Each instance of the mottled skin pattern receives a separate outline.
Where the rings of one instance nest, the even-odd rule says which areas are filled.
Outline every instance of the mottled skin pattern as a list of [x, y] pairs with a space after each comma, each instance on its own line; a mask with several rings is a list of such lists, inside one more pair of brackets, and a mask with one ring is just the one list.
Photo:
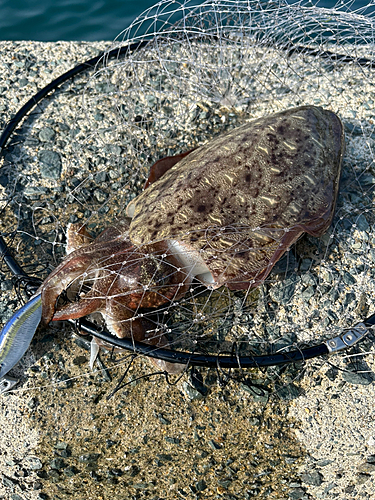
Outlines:
[[[68, 244], [70, 253], [41, 286], [44, 321], [78, 318], [96, 311], [101, 312], [111, 332], [120, 337], [131, 337], [157, 345], [166, 345], [166, 340], [139, 314], [143, 308], [157, 307], [179, 299], [185, 294], [195, 276], [208, 287], [215, 288], [225, 285], [232, 289], [244, 289], [261, 284], [283, 253], [305, 232], [315, 236], [323, 235], [331, 223], [338, 191], [341, 166], [345, 145], [342, 123], [334, 113], [312, 106], [302, 106], [247, 123], [195, 150], [158, 161], [153, 165], [145, 190], [126, 208], [132, 218], [116, 222], [92, 241], [84, 229], [73, 225]], [[77, 301], [56, 309], [57, 298], [72, 282], [77, 282]], [[178, 371], [166, 363], [163, 367], [169, 371]]]
[[220, 136], [182, 159], [133, 201], [135, 209], [129, 235], [134, 244], [143, 244], [157, 240], [177, 239], [185, 244], [187, 249], [198, 251], [214, 276], [217, 286], [227, 284], [233, 289], [244, 289], [254, 279], [254, 286], [262, 282], [285, 250], [305, 232], [315, 236], [323, 235], [331, 223], [338, 190], [341, 165], [345, 144], [342, 124], [334, 113], [314, 106], [303, 106], [253, 121]]

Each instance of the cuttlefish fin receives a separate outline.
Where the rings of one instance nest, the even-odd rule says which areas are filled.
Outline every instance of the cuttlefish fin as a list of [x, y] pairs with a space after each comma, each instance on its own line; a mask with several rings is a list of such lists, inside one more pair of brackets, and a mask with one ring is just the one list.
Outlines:
[[[263, 283], [276, 263], [280, 259], [290, 246], [294, 244], [303, 233], [304, 231], [301, 226], [297, 226], [286, 233], [281, 239], [276, 249], [273, 254], [268, 254], [267, 258], [262, 262], [266, 265], [250, 276], [247, 274], [238, 274], [235, 279], [228, 280], [226, 284], [230, 290], [247, 290], [250, 282], [252, 288], [259, 286]], [[220, 282], [220, 276], [214, 276], [216, 282]]]
[[186, 152], [173, 156], [169, 156], [161, 159], [156, 162], [151, 166], [149, 176], [144, 186], [144, 190], [150, 185], [162, 177], [165, 173], [186, 156], [196, 149], [196, 147]]

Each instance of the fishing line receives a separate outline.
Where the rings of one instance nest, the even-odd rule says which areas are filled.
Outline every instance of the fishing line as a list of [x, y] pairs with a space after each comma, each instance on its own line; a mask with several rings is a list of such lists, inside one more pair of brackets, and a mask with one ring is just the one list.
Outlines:
[[[313, 58], [322, 83], [330, 76], [329, 69], [319, 66], [318, 58], [332, 65], [345, 65], [350, 72], [355, 66], [369, 72], [374, 66], [373, 58], [365, 56], [366, 43], [357, 44], [357, 52], [341, 53], [345, 47], [344, 41], [339, 42], [335, 53], [323, 35], [318, 38], [318, 49], [307, 28], [305, 44], [301, 43], [301, 26], [308, 25], [307, 11], [302, 4], [289, 5], [281, 3], [267, 9], [254, 1], [249, 8], [246, 2], [206, 2], [200, 6], [193, 6], [186, 2], [182, 21], [169, 21], [167, 9], [151, 16], [150, 11], [134, 22], [117, 42], [115, 47], [74, 67], [37, 92], [10, 120], [0, 137], [0, 150], [4, 155], [14, 132], [35, 106], [65, 83], [88, 71], [96, 72], [88, 81], [83, 94], [87, 116], [96, 124], [107, 118], [93, 118], [92, 106], [98, 116], [110, 104], [116, 112], [101, 131], [92, 130], [77, 152], [78, 164], [83, 150], [97, 135], [100, 141], [107, 132], [119, 131], [119, 137], [127, 132], [122, 129], [127, 127], [133, 135], [128, 144], [128, 157], [136, 153], [135, 164], [141, 173], [138, 179], [134, 173], [127, 174], [129, 187], [138, 187], [147, 174], [139, 164], [150, 160], [150, 152], [158, 150], [158, 142], [167, 137], [167, 143], [158, 154], [167, 157], [184, 129], [184, 102], [192, 98], [188, 93], [201, 92], [201, 100], [190, 123], [199, 127], [199, 119], [211, 112], [207, 102], [228, 107], [229, 111], [221, 114], [221, 121], [207, 130], [201, 129], [201, 135], [191, 147], [204, 141], [226, 123], [243, 117], [243, 112], [255, 109], [257, 94], [266, 96], [266, 91], [279, 96], [280, 104], [290, 105], [288, 94], [299, 95], [307, 84], [303, 77], [288, 88], [284, 81], [284, 63], [286, 74], [294, 75], [295, 53], [303, 60]], [[354, 320], [345, 328], [326, 328], [325, 339], [315, 345], [308, 327], [303, 327], [309, 341], [290, 342], [286, 345], [266, 347], [266, 354], [258, 352], [268, 340], [261, 341], [255, 347], [250, 344], [244, 354], [245, 339], [233, 340], [230, 346], [223, 344], [214, 355], [206, 352], [207, 348], [198, 344], [200, 332], [187, 351], [176, 347], [173, 341], [168, 348], [140, 343], [131, 338], [119, 339], [85, 318], [69, 321], [82, 331], [117, 347], [167, 362], [221, 369], [274, 367], [299, 363], [309, 359], [348, 349], [363, 339], [375, 324], [375, 313], [367, 315], [359, 322]], [[199, 286], [196, 290], [178, 304], [186, 316], [168, 321], [165, 328], [192, 329], [193, 319], [200, 318]], [[12, 255], [12, 251], [0, 235], [0, 255], [12, 274], [27, 284], [30, 277]], [[295, 18], [296, 30], [284, 34], [288, 41], [281, 41], [269, 27], [277, 19], [281, 24]], [[241, 71], [241, 64], [249, 64], [246, 57], [259, 49], [265, 52], [254, 65], [253, 73], [235, 80], [235, 75]], [[216, 299], [229, 321], [238, 319], [236, 297], [229, 296], [230, 307], [221, 304], [226, 295], [220, 292]], [[79, 205], [85, 206], [85, 186], [86, 178], [80, 184], [79, 179], [70, 187]], [[348, 16], [338, 10], [331, 11], [338, 18], [329, 25], [334, 41], [341, 24], [347, 22]], [[155, 331], [165, 326], [158, 315], [172, 311], [168, 306], [159, 311], [147, 313], [156, 326]], [[315, 6], [310, 12], [313, 20], [311, 33], [327, 13]], [[266, 331], [275, 312], [264, 299]], [[168, 120], [178, 128], [168, 136], [160, 127]], [[132, 98], [143, 92], [149, 99], [148, 104], [134, 103]], [[262, 14], [265, 20], [248, 25], [246, 16]], [[87, 221], [94, 221], [94, 215], [100, 218], [105, 214], [98, 210], [87, 216]], [[147, 133], [156, 124], [160, 133], [155, 139]], [[29, 296], [36, 290], [38, 282], [25, 287]], [[139, 29], [143, 22], [152, 27], [141, 36]], [[268, 293], [275, 299], [277, 289], [277, 280]], [[117, 163], [119, 155], [114, 148], [107, 149]], [[103, 202], [97, 194], [102, 209], [109, 207], [111, 198]], [[168, 91], [179, 99], [177, 107], [168, 96]], [[191, 91], [187, 84], [189, 77], [197, 88]], [[160, 2], [174, 11], [174, 2]], [[96, 171], [98, 178], [106, 170], [104, 165]], [[179, 144], [176, 152], [191, 149]], [[355, 43], [354, 34], [348, 34], [348, 42]], [[151, 80], [146, 82], [145, 71], [151, 73]], [[202, 52], [208, 59], [208, 63], [199, 57]], [[328, 20], [324, 19], [321, 26], [326, 29]], [[363, 177], [366, 168], [355, 176]], [[276, 54], [285, 54], [279, 62]], [[92, 158], [86, 164], [92, 170]], [[221, 318], [212, 328], [219, 328]], [[289, 327], [290, 334], [293, 338], [293, 327]], [[182, 333], [181, 338], [187, 337], [190, 333]], [[362, 22], [372, 23], [371, 17]], [[273, 74], [277, 83], [270, 81]], [[351, 19], [357, 21], [353, 12]], [[284, 35], [280, 27], [279, 36]], [[237, 107], [241, 110], [231, 113]], [[153, 116], [153, 111], [161, 116]]]

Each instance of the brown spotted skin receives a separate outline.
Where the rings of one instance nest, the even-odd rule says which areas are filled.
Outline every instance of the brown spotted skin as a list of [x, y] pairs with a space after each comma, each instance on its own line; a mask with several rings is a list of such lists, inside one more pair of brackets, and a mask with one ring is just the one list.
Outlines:
[[189, 154], [162, 175], [134, 200], [135, 210], [129, 231], [131, 242], [141, 245], [163, 240], [176, 239], [188, 250], [198, 251], [214, 276], [216, 287], [226, 284], [233, 289], [245, 289], [251, 284], [255, 286], [262, 282], [285, 250], [305, 232], [315, 236], [323, 235], [331, 223], [338, 191], [341, 166], [345, 143], [342, 123], [334, 113], [315, 106], [302, 106], [247, 123], [213, 140]]

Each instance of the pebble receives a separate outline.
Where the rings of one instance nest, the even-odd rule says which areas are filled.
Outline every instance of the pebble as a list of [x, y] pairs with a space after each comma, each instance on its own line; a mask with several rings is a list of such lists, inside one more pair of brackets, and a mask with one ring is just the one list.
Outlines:
[[267, 402], [269, 398], [269, 390], [265, 387], [254, 385], [249, 384], [241, 383], [240, 388], [246, 392], [248, 392], [256, 402], [263, 403], [267, 403]]
[[357, 475], [356, 482], [359, 485], [361, 485], [367, 482], [371, 477], [371, 475], [370, 474], [360, 473]]
[[83, 364], [87, 363], [87, 361], [88, 361], [86, 356], [80, 355], [82, 356], [78, 356], [73, 359], [72, 363], [77, 366], [81, 366]]
[[62, 167], [61, 157], [59, 153], [49, 150], [43, 150], [39, 152], [40, 170], [42, 178], [47, 179], [52, 179], [56, 180], [61, 177]]
[[25, 500], [23, 496], [17, 495], [19, 494], [13, 493], [15, 494], [12, 494], [10, 498], [12, 499], [10, 500]]
[[208, 441], [208, 445], [214, 450], [220, 450], [222, 447], [222, 445], [211, 439], [211, 440]]
[[121, 146], [112, 144], [107, 144], [104, 148], [104, 152], [108, 154], [111, 154], [115, 156], [120, 156], [122, 151], [122, 150]]
[[33, 148], [39, 145], [39, 141], [38, 138], [31, 136], [30, 136], [26, 138], [24, 144], [26, 146]]
[[171, 420], [170, 420], [166, 418], [161, 414], [158, 414], [157, 417], [160, 422], [164, 425], [169, 425], [171, 424]]
[[343, 307], [345, 307], [345, 308], [352, 302], [356, 299], [356, 296], [354, 292], [348, 292], [350, 293], [346, 293], [343, 302]]
[[196, 369], [192, 369], [190, 373], [189, 380], [191, 385], [201, 394], [205, 397], [208, 393], [209, 391], [208, 387], [204, 385], [203, 381], [203, 377], [201, 373]]
[[[292, 464], [296, 462], [298, 459], [298, 457], [288, 456], [285, 457], [285, 462], [288, 464]], [[294, 485], [293, 487], [298, 487], [300, 483], [293, 483]], [[292, 484], [290, 484], [291, 488], [292, 486]]]
[[106, 442], [106, 447], [107, 449], [110, 448], [116, 444], [117, 442], [110, 439], [107, 439]]
[[356, 283], [356, 278], [351, 275], [348, 271], [343, 271], [342, 276], [342, 278], [345, 284], [350, 285], [352, 285]]
[[362, 231], [367, 232], [370, 228], [370, 226], [364, 214], [361, 214], [356, 220], [356, 225], [359, 231]]
[[73, 138], [77, 136], [81, 131], [81, 129], [77, 127], [76, 127], [72, 129], [71, 129], [69, 133], [70, 137]]
[[178, 438], [173, 437], [165, 436], [165, 440], [167, 443], [179, 445], [180, 443], [180, 439]]
[[34, 470], [39, 470], [43, 468], [42, 462], [39, 458], [35, 457], [26, 457], [25, 459], [27, 463], [29, 469]]
[[358, 472], [363, 473], [371, 473], [375, 472], [375, 464], [371, 463], [362, 463], [364, 464], [360, 464], [357, 468]]
[[63, 442], [57, 442], [54, 447], [55, 453], [60, 454], [58, 455], [64, 458], [69, 457], [71, 454], [71, 452], [67, 443]]
[[49, 127], [44, 127], [46, 128], [41, 129], [38, 135], [39, 139], [43, 142], [49, 142], [54, 140], [56, 134], [55, 134], [54, 130]]
[[63, 471], [64, 474], [68, 477], [72, 477], [79, 473], [78, 469], [76, 467], [72, 466], [67, 466]]
[[65, 390], [70, 388], [73, 387], [73, 379], [72, 381], [68, 374], [63, 374], [58, 380], [57, 388], [60, 390]]
[[115, 91], [116, 89], [115, 85], [114, 85], [110, 83], [97, 83], [96, 85], [96, 89], [98, 92], [105, 93], [110, 93]]
[[226, 490], [229, 488], [232, 483], [232, 481], [230, 480], [218, 480], [218, 484], [223, 488]]
[[103, 203], [107, 199], [108, 195], [107, 193], [101, 190], [97, 189], [93, 192], [93, 194], [95, 198], [99, 203]]
[[96, 471], [92, 470], [89, 473], [90, 477], [93, 479], [95, 480], [93, 481], [99, 482], [103, 479], [102, 478]]
[[107, 471], [108, 475], [114, 476], [117, 477], [121, 477], [123, 475], [123, 471], [121, 469], [117, 468], [113, 468]]
[[314, 286], [308, 286], [303, 290], [301, 294], [301, 298], [305, 301], [307, 301], [316, 294], [316, 287]]
[[[280, 337], [279, 333], [280, 332], [276, 331], [276, 340], [273, 344], [273, 352], [277, 352], [281, 350], [286, 347], [287, 347], [296, 342], [297, 342], [297, 337], [295, 333], [291, 331], [288, 335], [287, 333]], [[270, 333], [267, 327], [267, 333], [271, 334]], [[271, 340], [273, 340], [273, 337], [271, 337]]]
[[86, 340], [84, 337], [76, 336], [74, 339], [74, 343], [79, 347], [87, 351], [90, 351], [91, 347], [91, 345], [90, 341]]
[[311, 471], [307, 471], [301, 474], [300, 475], [302, 481], [306, 484], [314, 486], [319, 486], [322, 484], [323, 480], [323, 476], [319, 471], [313, 470]]
[[0, 290], [3, 291], [10, 291], [13, 289], [13, 285], [12, 280], [3, 278], [0, 282]]
[[60, 476], [59, 472], [55, 469], [52, 469], [47, 472], [47, 476], [50, 480], [54, 482], [58, 482], [60, 480]]
[[352, 135], [355, 136], [361, 136], [363, 133], [362, 128], [350, 122], [345, 121], [344, 124], [344, 126], [347, 132]]
[[296, 283], [295, 279], [287, 279], [282, 282], [275, 285], [271, 288], [270, 293], [271, 298], [276, 302], [283, 305], [287, 305], [291, 300], [295, 291]]
[[304, 285], [309, 286], [316, 286], [317, 284], [317, 279], [315, 275], [311, 272], [304, 272], [304, 273], [301, 277], [301, 281]]
[[371, 373], [358, 371], [361, 369], [355, 364], [348, 364], [345, 371], [342, 372], [342, 376], [343, 380], [349, 383], [356, 385], [367, 385], [371, 384], [374, 380], [374, 375]]
[[173, 461], [173, 459], [172, 455], [168, 454], [159, 454], [155, 455], [157, 456], [159, 460], [163, 461], [167, 461], [168, 462]]
[[322, 459], [320, 460], [315, 464], [320, 467], [324, 467], [331, 464], [332, 462], [333, 464], [333, 460], [327, 459]]
[[16, 483], [10, 478], [4, 475], [1, 475], [2, 483], [5, 486], [11, 489], [14, 489]]
[[294, 384], [289, 384], [281, 388], [276, 390], [276, 394], [283, 400], [288, 401], [295, 399], [301, 394], [301, 390]]
[[182, 384], [182, 389], [184, 394], [191, 400], [196, 400], [203, 399], [203, 394], [200, 392], [190, 384], [188, 382], [184, 381]]
[[306, 492], [303, 488], [299, 487], [291, 490], [290, 491], [288, 495], [288, 496], [290, 499], [291, 500], [302, 500], [308, 497], [305, 497]]
[[48, 193], [48, 188], [39, 186], [38, 187], [29, 185], [30, 186], [26, 186], [23, 192], [24, 196], [30, 200], [35, 200], [39, 199], [42, 194], [44, 194]]
[[255, 426], [260, 426], [260, 419], [256, 417], [251, 417], [250, 419], [249, 417], [249, 421], [248, 419], [250, 425]]
[[125, 472], [131, 477], [134, 477], [138, 475], [140, 472], [140, 471], [139, 467], [135, 465], [131, 465], [129, 469]]
[[55, 458], [50, 462], [50, 466], [52, 469], [59, 470], [64, 468], [65, 467], [66, 467], [65, 461], [61, 458]]
[[8, 175], [4, 174], [0, 174], [0, 185], [4, 187], [6, 187], [8, 184], [9, 180]]
[[147, 488], [151, 487], [152, 489], [153, 485], [152, 484], [144, 483], [136, 483], [131, 486], [134, 488], [140, 490], [147, 490]]
[[98, 453], [91, 453], [87, 454], [84, 454], [78, 457], [80, 462], [90, 464], [96, 462], [100, 456], [100, 454]]
[[329, 309], [326, 312], [327, 318], [329, 321], [330, 322], [337, 323], [338, 319], [338, 318], [337, 314], [333, 311]]
[[97, 173], [94, 178], [95, 182], [99, 184], [104, 183], [107, 179], [107, 172], [103, 170]]
[[198, 481], [195, 486], [196, 486], [197, 491], [202, 492], [200, 491], [204, 491], [207, 487], [207, 486], [206, 482], [202, 479]]

